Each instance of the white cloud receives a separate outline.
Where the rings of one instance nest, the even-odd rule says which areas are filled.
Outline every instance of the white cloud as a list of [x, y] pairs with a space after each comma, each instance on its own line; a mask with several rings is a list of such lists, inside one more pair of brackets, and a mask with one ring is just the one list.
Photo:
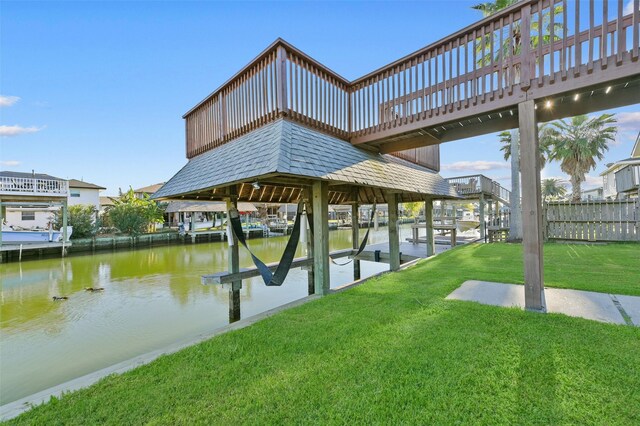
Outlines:
[[0, 107], [8, 107], [13, 105], [20, 100], [20, 98], [16, 96], [10, 96], [0, 95]]
[[5, 161], [0, 161], [0, 164], [1, 166], [12, 167], [20, 165], [21, 163], [20, 161], [12, 160], [7, 160]]
[[17, 136], [23, 134], [39, 132], [42, 128], [37, 127], [33, 126], [29, 127], [24, 127], [17, 125], [10, 126], [6, 125], [0, 125], [0, 136], [5, 137]]
[[616, 117], [619, 130], [624, 131], [633, 131], [637, 132], [640, 131], [640, 110], [635, 112], [624, 112], [616, 114]]
[[625, 15], [632, 14], [633, 12], [633, 0], [629, 0], [626, 4], [623, 10], [623, 14]]
[[506, 169], [510, 168], [510, 164], [506, 162], [488, 161], [478, 161], [460, 161], [449, 164], [442, 165], [442, 169], [445, 170], [461, 171], [465, 170], [476, 171], [484, 171], [496, 169]]

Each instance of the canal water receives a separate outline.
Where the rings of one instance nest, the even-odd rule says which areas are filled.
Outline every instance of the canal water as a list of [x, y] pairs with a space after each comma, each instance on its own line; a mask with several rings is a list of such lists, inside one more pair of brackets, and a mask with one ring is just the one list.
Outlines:
[[[227, 245], [223, 242], [202, 244], [165, 246], [132, 251], [106, 252], [89, 255], [0, 264], [0, 405], [10, 402], [125, 360], [216, 329], [228, 324], [228, 292], [217, 286], [202, 286], [200, 279], [202, 275], [227, 269]], [[247, 317], [307, 296], [307, 279], [306, 270], [292, 269], [282, 287], [266, 287], [260, 278], [244, 280], [241, 295], [242, 316]], [[288, 240], [282, 237], [249, 240], [250, 248], [265, 262], [277, 262]], [[331, 264], [331, 283], [334, 287], [353, 281], [353, 265], [339, 266]], [[351, 229], [330, 231], [330, 251], [351, 247]], [[388, 269], [388, 265], [362, 261], [361, 266], [363, 278]], [[387, 228], [371, 232], [369, 243], [374, 245], [388, 240]], [[240, 268], [253, 266], [246, 250], [240, 246]], [[411, 236], [410, 225], [403, 225], [400, 230], [401, 241]], [[85, 287], [104, 288], [102, 292], [86, 292]], [[69, 300], [53, 301], [52, 296], [67, 296]], [[304, 256], [304, 250], [300, 243], [297, 256]]]

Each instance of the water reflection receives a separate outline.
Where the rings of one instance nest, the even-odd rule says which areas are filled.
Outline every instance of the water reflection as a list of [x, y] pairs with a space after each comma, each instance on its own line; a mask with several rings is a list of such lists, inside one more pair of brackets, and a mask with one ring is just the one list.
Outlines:
[[[4, 404], [44, 389], [133, 357], [203, 333], [208, 333], [228, 323], [228, 292], [218, 286], [202, 286], [199, 281], [202, 275], [227, 269], [227, 251], [225, 242], [204, 244], [157, 247], [135, 251], [99, 253], [92, 255], [4, 264], [0, 265], [1, 305], [0, 331], [3, 335], [0, 350], [0, 403]], [[307, 296], [307, 271], [293, 269], [282, 287], [266, 287], [258, 277], [244, 281], [241, 293], [242, 316], [246, 317]], [[286, 243], [286, 238], [249, 240], [250, 248], [266, 262], [277, 261]], [[353, 267], [331, 265], [331, 286], [338, 286], [353, 280]], [[330, 232], [331, 251], [351, 247], [350, 229]], [[387, 270], [388, 265], [362, 262], [362, 277]], [[370, 234], [370, 242], [374, 244], [388, 240], [386, 227]], [[240, 267], [252, 267], [251, 259], [247, 252], [240, 249]], [[410, 236], [410, 227], [401, 227], [401, 239]], [[85, 287], [104, 288], [104, 292], [87, 292]], [[67, 301], [53, 301], [52, 296], [69, 296]], [[303, 256], [302, 244], [296, 256]]]

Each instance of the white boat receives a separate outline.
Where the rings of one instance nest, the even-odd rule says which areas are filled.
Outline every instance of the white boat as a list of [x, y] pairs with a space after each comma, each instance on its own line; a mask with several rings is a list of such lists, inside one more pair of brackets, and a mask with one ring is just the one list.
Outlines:
[[[2, 243], [20, 243], [24, 244], [46, 242], [61, 242], [63, 238], [63, 233], [62, 229], [58, 230], [15, 230], [9, 226], [3, 225], [2, 230]], [[67, 238], [71, 237], [73, 227], [69, 226], [67, 228]]]

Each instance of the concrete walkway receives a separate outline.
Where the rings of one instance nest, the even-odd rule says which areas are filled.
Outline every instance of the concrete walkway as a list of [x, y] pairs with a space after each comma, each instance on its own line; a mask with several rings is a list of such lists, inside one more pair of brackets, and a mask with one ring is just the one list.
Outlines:
[[[560, 313], [570, 316], [583, 318], [607, 323], [636, 325], [640, 327], [640, 297], [634, 296], [615, 295], [585, 291], [566, 289], [545, 288], [545, 297], [548, 313]], [[471, 280], [464, 282], [461, 286], [446, 297], [446, 299], [469, 301], [495, 306], [524, 308], [524, 286]]]

